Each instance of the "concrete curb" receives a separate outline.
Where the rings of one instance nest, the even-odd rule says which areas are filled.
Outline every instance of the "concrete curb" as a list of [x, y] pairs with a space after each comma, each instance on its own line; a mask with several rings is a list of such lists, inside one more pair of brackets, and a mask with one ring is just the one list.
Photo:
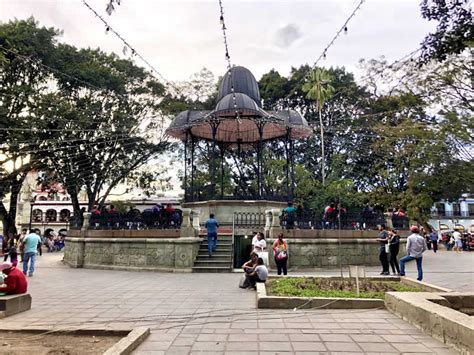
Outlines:
[[443, 297], [461, 297], [474, 298], [473, 293], [461, 293], [453, 292], [444, 294], [444, 293], [419, 292], [414, 293], [406, 292], [387, 292], [385, 298], [386, 308], [391, 312], [399, 316], [404, 320], [420, 329], [424, 332], [450, 346], [458, 351], [462, 354], [471, 354], [474, 350], [474, 325], [470, 316], [451, 308], [449, 300]]
[[150, 333], [150, 328], [144, 327], [139, 327], [132, 330], [129, 334], [114, 345], [105, 352], [104, 351], [103, 355], [126, 355], [130, 354], [135, 349], [147, 338]]
[[291, 297], [269, 296], [267, 295], [266, 286], [264, 283], [257, 283], [257, 308], [276, 309], [293, 309], [297, 308], [302, 309], [366, 309], [383, 308], [385, 307], [384, 300], [374, 299], [352, 298], [345, 298], [303, 297]]

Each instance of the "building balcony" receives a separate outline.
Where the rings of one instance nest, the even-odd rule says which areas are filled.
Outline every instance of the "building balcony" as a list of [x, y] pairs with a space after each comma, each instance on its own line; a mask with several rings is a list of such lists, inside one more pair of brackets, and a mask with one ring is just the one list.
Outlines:
[[431, 217], [436, 219], [457, 218], [474, 218], [474, 211], [431, 211], [430, 215]]

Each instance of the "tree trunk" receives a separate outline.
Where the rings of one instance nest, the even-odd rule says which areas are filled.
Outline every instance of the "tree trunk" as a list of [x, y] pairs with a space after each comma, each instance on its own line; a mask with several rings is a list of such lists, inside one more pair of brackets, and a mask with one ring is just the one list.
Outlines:
[[320, 125], [321, 148], [322, 166], [321, 170], [322, 169], [321, 173], [322, 177], [322, 181], [323, 187], [325, 184], [325, 159], [324, 140], [324, 131], [322, 118], [321, 111], [321, 106], [318, 102], [318, 109]]

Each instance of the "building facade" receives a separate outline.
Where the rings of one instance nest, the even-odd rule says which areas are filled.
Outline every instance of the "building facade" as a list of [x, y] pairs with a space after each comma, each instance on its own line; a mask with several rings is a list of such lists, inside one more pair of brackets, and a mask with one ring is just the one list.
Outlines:
[[438, 230], [448, 229], [449, 230], [457, 229], [474, 232], [474, 197], [469, 194], [463, 194], [460, 199], [453, 201], [445, 201], [443, 200], [436, 203], [432, 206], [429, 223]]

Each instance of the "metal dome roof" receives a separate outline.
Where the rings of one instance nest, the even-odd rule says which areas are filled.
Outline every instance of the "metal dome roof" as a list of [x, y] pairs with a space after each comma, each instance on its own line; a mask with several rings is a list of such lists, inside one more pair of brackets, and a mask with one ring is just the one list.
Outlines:
[[232, 85], [234, 88], [234, 92], [244, 94], [253, 99], [258, 106], [261, 107], [261, 99], [258, 84], [255, 78], [251, 72], [244, 67], [240, 66], [236, 66], [231, 68], [231, 70], [226, 73], [223, 78], [220, 85], [218, 94], [217, 101], [219, 101], [227, 95], [232, 94]]

